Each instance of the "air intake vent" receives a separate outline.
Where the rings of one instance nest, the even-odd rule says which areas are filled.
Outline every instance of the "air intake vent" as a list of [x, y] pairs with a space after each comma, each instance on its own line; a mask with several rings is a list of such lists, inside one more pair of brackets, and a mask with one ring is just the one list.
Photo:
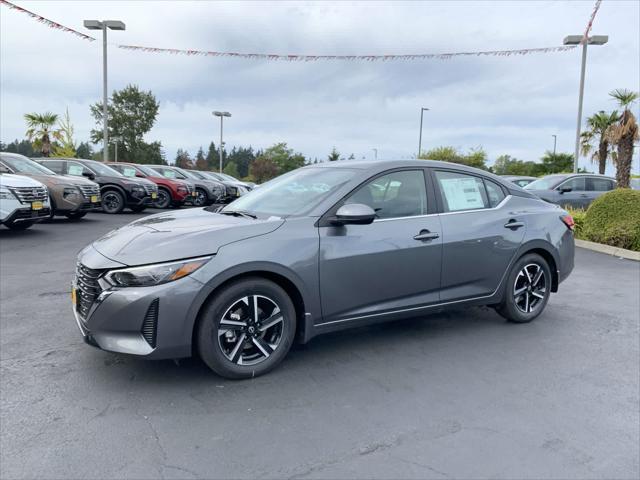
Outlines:
[[142, 326], [142, 335], [152, 348], [156, 348], [157, 324], [159, 305], [159, 299], [157, 298], [152, 301], [149, 307], [145, 316], [144, 322]]

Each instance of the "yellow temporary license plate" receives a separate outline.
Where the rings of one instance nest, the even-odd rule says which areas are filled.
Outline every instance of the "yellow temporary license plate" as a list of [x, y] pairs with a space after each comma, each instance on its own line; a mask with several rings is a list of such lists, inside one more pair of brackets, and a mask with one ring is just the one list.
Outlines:
[[157, 193], [153, 192], [152, 191], [151, 197], [152, 199], [156, 199], [157, 197]]
[[31, 206], [32, 210], [41, 210], [43, 207], [43, 202], [37, 201], [36, 202], [32, 202]]
[[76, 293], [76, 289], [74, 286], [71, 291], [71, 300], [74, 307], [75, 307], [77, 300]]
[[96, 195], [92, 195], [90, 198], [91, 202], [93, 203], [97, 203], [99, 201], [99, 197]]

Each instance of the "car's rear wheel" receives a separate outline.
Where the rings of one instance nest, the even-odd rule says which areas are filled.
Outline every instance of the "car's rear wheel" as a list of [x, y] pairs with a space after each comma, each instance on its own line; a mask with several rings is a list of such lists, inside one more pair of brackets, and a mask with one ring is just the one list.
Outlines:
[[111, 214], [116, 214], [122, 212], [125, 206], [124, 197], [119, 191], [115, 190], [106, 190], [102, 195], [102, 208], [104, 212]]
[[197, 344], [199, 353], [204, 362], [214, 371], [223, 377], [235, 379], [255, 377], [268, 372], [280, 363], [288, 352], [294, 340], [296, 327], [296, 317], [294, 305], [285, 291], [276, 284], [268, 280], [256, 277], [244, 279], [231, 284], [216, 294], [206, 306], [200, 316], [197, 333]]
[[86, 216], [87, 212], [71, 212], [64, 215], [70, 220], [78, 220]]
[[504, 301], [497, 308], [498, 313], [508, 320], [517, 323], [523, 323], [530, 322], [542, 313], [550, 297], [552, 282], [550, 267], [544, 258], [537, 254], [527, 254], [520, 258], [513, 266], [508, 277]]
[[170, 192], [166, 189], [162, 187], [159, 187], [158, 194], [157, 198], [154, 203], [154, 207], [160, 209], [165, 209], [169, 207], [172, 201]]

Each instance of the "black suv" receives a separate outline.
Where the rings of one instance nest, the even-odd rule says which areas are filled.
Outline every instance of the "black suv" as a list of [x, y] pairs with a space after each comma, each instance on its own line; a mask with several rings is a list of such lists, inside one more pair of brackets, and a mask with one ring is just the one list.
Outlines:
[[152, 182], [142, 179], [132, 179], [125, 176], [103, 163], [91, 160], [70, 158], [57, 158], [53, 159], [38, 159], [41, 164], [59, 174], [66, 175], [82, 176], [94, 181], [100, 185], [102, 200], [102, 209], [107, 213], [120, 213], [126, 206], [135, 212], [141, 212], [157, 198], [158, 187]]

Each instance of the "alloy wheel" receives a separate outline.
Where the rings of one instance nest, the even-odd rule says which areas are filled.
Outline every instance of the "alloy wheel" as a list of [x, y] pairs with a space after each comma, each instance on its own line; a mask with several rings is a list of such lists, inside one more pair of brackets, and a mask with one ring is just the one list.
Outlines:
[[516, 277], [513, 290], [514, 302], [518, 310], [526, 314], [532, 313], [543, 304], [547, 291], [547, 280], [543, 269], [539, 264], [531, 263], [524, 266]]
[[167, 208], [169, 205], [171, 200], [169, 195], [165, 190], [161, 189], [159, 189], [156, 200], [155, 205], [156, 208]]
[[121, 204], [121, 198], [117, 193], [113, 192], [108, 192], [103, 195], [102, 202], [103, 209], [108, 213], [115, 212], [120, 208]]
[[195, 199], [193, 201], [194, 206], [199, 207], [204, 206], [207, 200], [207, 196], [206, 195], [203, 191], [199, 190], [197, 190]]
[[225, 357], [234, 364], [241, 365], [255, 365], [269, 358], [279, 346], [283, 338], [283, 316], [280, 308], [276, 302], [270, 298], [260, 295], [248, 295], [234, 302], [226, 311], [220, 321], [217, 332], [219, 346]]

